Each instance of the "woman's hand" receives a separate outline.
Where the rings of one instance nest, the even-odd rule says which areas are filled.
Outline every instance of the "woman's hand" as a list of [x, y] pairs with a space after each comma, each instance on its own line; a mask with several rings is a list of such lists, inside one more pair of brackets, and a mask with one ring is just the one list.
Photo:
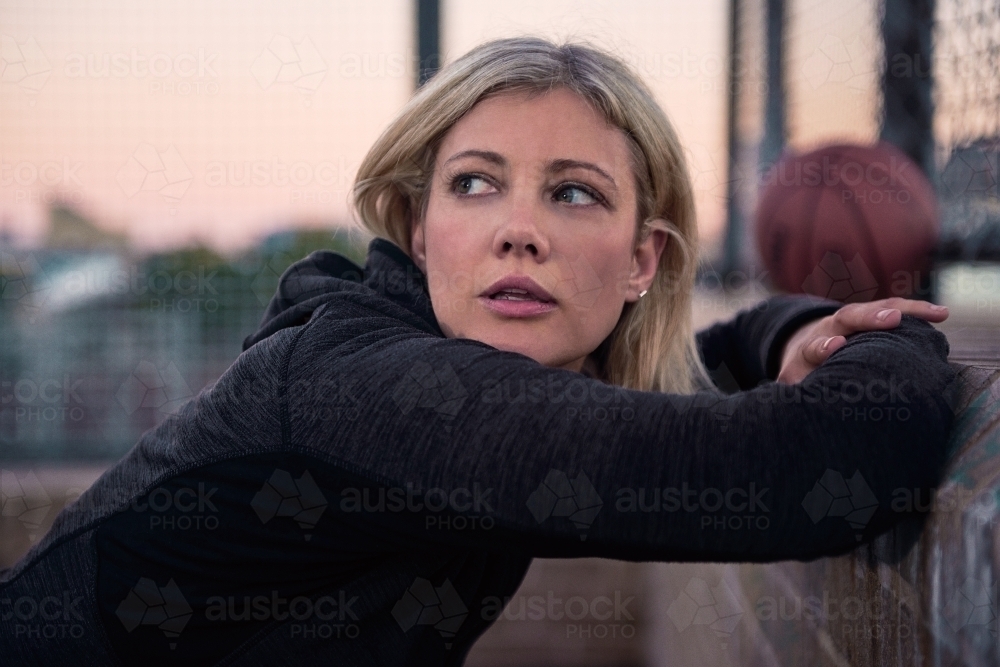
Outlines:
[[948, 318], [948, 307], [934, 305], [925, 301], [893, 297], [872, 302], [846, 304], [833, 314], [808, 323], [793, 334], [785, 345], [777, 381], [788, 384], [795, 384], [801, 381], [813, 370], [819, 366], [835, 351], [846, 344], [846, 336], [858, 332], [890, 329], [899, 325], [903, 312], [933, 322], [941, 322]]

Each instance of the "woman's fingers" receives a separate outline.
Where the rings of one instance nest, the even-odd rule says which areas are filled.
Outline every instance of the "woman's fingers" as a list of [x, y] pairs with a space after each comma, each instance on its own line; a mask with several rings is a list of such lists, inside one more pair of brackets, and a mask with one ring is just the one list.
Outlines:
[[947, 307], [937, 306], [926, 301], [894, 297], [867, 303], [846, 304], [834, 314], [834, 322], [842, 335], [865, 331], [892, 328], [898, 326], [904, 313], [933, 322], [943, 322], [949, 315]]
[[933, 322], [941, 322], [948, 318], [949, 314], [948, 307], [934, 304], [926, 301], [909, 299], [897, 298], [888, 300], [894, 302], [888, 307], [899, 309], [903, 313], [915, 316]]
[[846, 304], [833, 314], [808, 324], [794, 334], [786, 344], [777, 381], [793, 384], [801, 381], [810, 372], [827, 360], [831, 354], [846, 344], [848, 335], [867, 331], [891, 329], [899, 325], [903, 314], [908, 314], [933, 322], [943, 322], [948, 316], [947, 308], [934, 305], [926, 301], [895, 297], [868, 303]]
[[816, 338], [804, 347], [803, 352], [803, 356], [806, 362], [813, 366], [819, 366], [835, 351], [846, 343], [846, 338], [840, 334], [836, 336], [821, 336]]

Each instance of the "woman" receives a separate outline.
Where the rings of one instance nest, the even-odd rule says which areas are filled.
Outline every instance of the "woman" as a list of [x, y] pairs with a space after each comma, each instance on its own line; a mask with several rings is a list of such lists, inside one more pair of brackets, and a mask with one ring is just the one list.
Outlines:
[[[377, 141], [360, 169], [355, 194], [359, 217], [375, 234], [364, 269], [333, 253], [315, 253], [287, 271], [257, 333], [219, 381], [154, 430], [60, 517], [47, 537], [2, 578], [0, 593], [10, 611], [0, 648], [23, 663], [130, 664], [458, 664], [497, 613], [488, 602], [513, 594], [533, 557], [604, 557], [635, 560], [763, 561], [843, 553], [896, 521], [889, 502], [893, 488], [929, 487], [937, 481], [952, 415], [940, 395], [951, 379], [945, 338], [924, 321], [947, 317], [928, 303], [895, 299], [861, 306], [783, 295], [693, 337], [690, 311], [697, 242], [691, 194], [677, 137], [646, 89], [617, 59], [585, 47], [516, 38], [484, 44], [435, 75]], [[818, 516], [805, 498], [827, 469], [862, 480], [869, 492], [851, 522]], [[858, 421], [855, 415], [890, 406], [909, 408], [909, 420]], [[727, 395], [714, 391], [707, 372], [724, 366], [741, 391]], [[69, 629], [51, 636], [44, 618], [65, 614]]]

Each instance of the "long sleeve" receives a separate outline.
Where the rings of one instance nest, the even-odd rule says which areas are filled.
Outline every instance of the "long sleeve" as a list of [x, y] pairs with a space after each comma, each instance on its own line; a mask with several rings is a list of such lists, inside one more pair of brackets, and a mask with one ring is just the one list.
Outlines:
[[[740, 312], [730, 320], [713, 325], [697, 333], [696, 338], [705, 365], [721, 389], [728, 392], [750, 389], [767, 380], [774, 380], [780, 370], [780, 355], [786, 342], [797, 329], [812, 320], [832, 314], [843, 305], [839, 302], [807, 295], [776, 295]], [[721, 370], [724, 364], [727, 373]], [[730, 386], [735, 381], [736, 386]]]
[[[937, 482], [952, 417], [941, 395], [953, 377], [944, 336], [924, 321], [906, 315], [896, 330], [858, 333], [799, 385], [768, 383], [723, 399], [724, 409], [702, 394], [687, 396], [622, 390], [469, 340], [445, 339], [399, 325], [368, 341], [359, 332], [385, 315], [345, 303], [322, 316], [297, 342], [289, 364], [289, 387], [339, 387], [365, 408], [368, 418], [328, 422], [288, 420], [286, 449], [329, 453], [339, 470], [322, 482], [343, 503], [330, 502], [338, 527], [355, 536], [384, 536], [365, 542], [372, 551], [461, 547], [492, 550], [516, 547], [534, 556], [599, 556], [623, 559], [750, 561], [812, 557], [845, 551], [899, 519], [889, 503], [896, 488], [926, 488]], [[387, 499], [408, 489], [436, 493], [444, 504], [436, 510], [419, 501], [398, 511], [364, 509], [364, 499]], [[754, 330], [764, 343], [807, 311], [767, 321], [746, 317], [736, 330]], [[323, 396], [288, 392], [288, 414], [320, 414]], [[489, 519], [491, 530], [442, 530], [439, 522], [447, 518], [449, 528], [464, 517], [464, 526]], [[839, 498], [838, 478], [851, 492], [831, 510], [823, 493]]]

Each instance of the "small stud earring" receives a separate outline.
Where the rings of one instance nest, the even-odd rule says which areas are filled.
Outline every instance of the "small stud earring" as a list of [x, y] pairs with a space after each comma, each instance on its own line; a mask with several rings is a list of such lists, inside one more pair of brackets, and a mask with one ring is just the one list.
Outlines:
[[645, 296], [647, 294], [648, 290], [644, 290], [639, 293], [639, 297], [641, 298]]

